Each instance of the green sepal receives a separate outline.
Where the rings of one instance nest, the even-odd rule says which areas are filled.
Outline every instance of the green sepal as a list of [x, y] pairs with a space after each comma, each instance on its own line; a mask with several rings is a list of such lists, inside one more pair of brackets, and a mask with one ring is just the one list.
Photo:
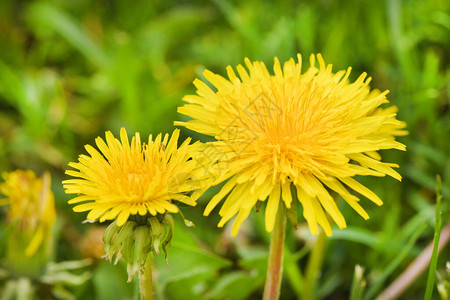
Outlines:
[[129, 236], [134, 234], [133, 233], [134, 227], [136, 227], [137, 223], [133, 221], [127, 221], [120, 229], [120, 230], [117, 235], [112, 244], [113, 247], [120, 247], [125, 239]]
[[256, 213], [259, 213], [261, 205], [262, 205], [262, 201], [257, 201], [255, 205], [255, 209]]
[[150, 226], [150, 232], [152, 247], [153, 245], [153, 250], [158, 254], [160, 253], [159, 248], [160, 244], [166, 233], [165, 230], [165, 225], [161, 224], [159, 220], [155, 217], [151, 217], [149, 220]]
[[133, 249], [135, 238], [135, 233], [133, 230], [124, 240], [122, 243], [120, 253], [121, 251], [122, 256], [128, 264], [132, 263], [133, 261]]
[[162, 248], [164, 253], [166, 262], [168, 263], [168, 249], [170, 248], [174, 230], [174, 222], [173, 218], [170, 214], [166, 214], [164, 217], [163, 222], [166, 226], [167, 227], [168, 226], [167, 234], [162, 244]]
[[129, 279], [133, 277], [141, 268], [145, 262], [148, 254], [151, 250], [151, 241], [150, 230], [148, 226], [137, 226], [135, 229], [135, 241], [134, 254], [133, 263], [131, 268], [127, 268], [128, 272]]
[[295, 229], [299, 228], [298, 227], [298, 223], [297, 204], [297, 199], [294, 198], [291, 204], [291, 208], [289, 209], [288, 210], [284, 204], [284, 207], [286, 216], [288, 220]]
[[107, 227], [103, 235], [104, 248], [107, 260], [111, 261], [111, 259], [114, 254], [115, 249], [112, 246], [112, 242], [115, 237], [116, 234], [120, 229], [119, 225], [118, 227], [116, 221], [114, 221]]
[[185, 218], [181, 211], [177, 211], [179, 212], [177, 213], [180, 217], [182, 221], [185, 225], [185, 226], [190, 227], [195, 227], [195, 225], [192, 221], [185, 219]]

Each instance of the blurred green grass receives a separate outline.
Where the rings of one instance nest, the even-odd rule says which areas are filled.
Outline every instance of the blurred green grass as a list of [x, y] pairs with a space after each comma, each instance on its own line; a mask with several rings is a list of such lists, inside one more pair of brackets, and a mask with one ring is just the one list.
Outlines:
[[[332, 1], [226, 1], [127, 1], [123, 0], [85, 1], [21, 1], [5, 0], [0, 2], [0, 172], [16, 169], [51, 170], [62, 229], [57, 259], [72, 259], [81, 257], [77, 244], [87, 233], [89, 225], [80, 225], [82, 218], [72, 213], [60, 184], [66, 165], [84, 151], [83, 146], [109, 129], [117, 134], [120, 127], [125, 126], [129, 132], [139, 131], [143, 135], [173, 131], [173, 121], [182, 118], [176, 111], [183, 95], [194, 92], [192, 81], [206, 68], [223, 75], [227, 66], [242, 63], [244, 57], [261, 60], [271, 67], [275, 55], [283, 61], [301, 52], [305, 61], [311, 53], [322, 53], [326, 62], [334, 64], [334, 70], [353, 67], [352, 80], [365, 70], [373, 79], [371, 87], [391, 91], [387, 98], [399, 108], [399, 119], [408, 122], [409, 136], [399, 139], [408, 146], [406, 152], [390, 151], [381, 153], [386, 161], [399, 163], [403, 179], [401, 183], [389, 178], [360, 178], [382, 198], [385, 204], [379, 209], [365, 201], [371, 219], [365, 222], [341, 202], [350, 229], [336, 232], [328, 241], [321, 275], [318, 281], [316, 297], [342, 299], [348, 298], [355, 264], [366, 267], [368, 286], [384, 286], [393, 281], [433, 238], [435, 174], [441, 174], [443, 182], [443, 223], [448, 222], [450, 189], [450, 119], [449, 106], [450, 2], [443, 0]], [[257, 214], [236, 240], [216, 228], [217, 215], [204, 219], [200, 214], [210, 192], [196, 209], [184, 208], [184, 213], [198, 225], [185, 234], [193, 238], [188, 242], [176, 239], [175, 245], [188, 246], [199, 255], [182, 258], [183, 251], [173, 250], [174, 272], [167, 271], [161, 262], [161, 288], [169, 299], [224, 299], [251, 299], [260, 297], [265, 274], [267, 236]], [[301, 228], [288, 234], [290, 268], [286, 268], [282, 299], [293, 299], [299, 294], [312, 241]], [[114, 285], [120, 295], [131, 295], [133, 287], [119, 283], [123, 276], [94, 276], [94, 280], [75, 292], [82, 299], [110, 299], [104, 285]], [[404, 299], [421, 299], [425, 289], [426, 273], [403, 295]], [[383, 271], [391, 266], [422, 224], [427, 224], [415, 243], [387, 276]], [[93, 267], [95, 273], [124, 272], [123, 268], [110, 268], [102, 263]], [[209, 262], [212, 258], [218, 263], [188, 273], [185, 269], [194, 263]], [[438, 261], [438, 268], [450, 259], [448, 250]], [[298, 259], [294, 255], [306, 244], [305, 252]], [[201, 137], [191, 132], [183, 131], [184, 136]]]

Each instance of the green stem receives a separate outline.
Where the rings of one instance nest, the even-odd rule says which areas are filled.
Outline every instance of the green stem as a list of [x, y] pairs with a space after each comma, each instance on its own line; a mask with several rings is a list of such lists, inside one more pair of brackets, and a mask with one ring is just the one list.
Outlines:
[[286, 216], [284, 210], [280, 207], [277, 214], [275, 223], [271, 238], [267, 275], [265, 284], [263, 300], [274, 300], [279, 299], [282, 275], [283, 260], [284, 244], [285, 234], [286, 220]]
[[327, 238], [323, 231], [322, 231], [317, 238], [314, 246], [310, 255], [307, 265], [302, 299], [307, 300], [314, 299], [315, 295], [314, 295], [316, 288], [317, 281], [319, 277], [322, 265], [323, 257], [325, 249]]
[[141, 300], [153, 300], [154, 298], [152, 279], [152, 260], [151, 253], [148, 253], [145, 264], [144, 265], [141, 269], [139, 273], [139, 278], [140, 292]]

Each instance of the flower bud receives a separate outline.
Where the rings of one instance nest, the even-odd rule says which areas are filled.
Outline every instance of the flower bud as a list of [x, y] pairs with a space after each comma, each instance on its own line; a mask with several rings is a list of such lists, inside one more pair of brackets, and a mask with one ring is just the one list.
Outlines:
[[[127, 262], [128, 281], [130, 282], [133, 276], [143, 268], [149, 255], [154, 250], [156, 254], [160, 254], [160, 246], [167, 262], [168, 250], [171, 244], [174, 230], [174, 221], [172, 215], [168, 214], [155, 216], [141, 216], [132, 220], [128, 220], [124, 225], [119, 227], [115, 221], [109, 225], [105, 231], [103, 238], [105, 245], [105, 255], [106, 259], [115, 264], [122, 258]], [[193, 226], [193, 223], [185, 219], [180, 215], [184, 223], [188, 226]]]
[[122, 256], [121, 249], [122, 251], [124, 241], [129, 238], [133, 239], [134, 235], [133, 229], [136, 227], [137, 223], [133, 221], [127, 221], [122, 227], [118, 227], [115, 220], [115, 222], [111, 223], [105, 231], [103, 238], [105, 245], [105, 258], [111, 262], [115, 254], [116, 256], [115, 265]]

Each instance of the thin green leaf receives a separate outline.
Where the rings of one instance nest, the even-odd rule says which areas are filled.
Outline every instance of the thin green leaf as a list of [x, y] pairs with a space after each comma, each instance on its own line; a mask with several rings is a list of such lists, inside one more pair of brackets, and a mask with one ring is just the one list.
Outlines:
[[363, 293], [365, 288], [367, 284], [365, 279], [364, 278], [364, 268], [356, 264], [352, 283], [350, 298], [350, 300], [358, 300], [362, 299]]
[[367, 293], [363, 299], [367, 300], [372, 299], [382, 286], [385, 281], [398, 267], [401, 263], [406, 257], [423, 231], [426, 227], [425, 222], [411, 237], [408, 242], [403, 249], [388, 265], [381, 274], [377, 277], [376, 281], [372, 284]]
[[86, 58], [99, 65], [104, 66], [106, 65], [108, 61], [107, 57], [100, 47], [84, 32], [80, 23], [65, 12], [56, 6], [41, 2], [29, 7], [28, 16], [31, 20], [40, 24], [44, 24], [57, 33], [74, 47], [78, 49]]
[[356, 228], [347, 228], [344, 230], [336, 230], [330, 238], [330, 239], [335, 240], [344, 240], [358, 243], [363, 244], [373, 249], [380, 241], [374, 234], [368, 230], [361, 228], [354, 227]]
[[264, 282], [264, 276], [259, 276], [254, 272], [245, 272], [240, 271], [236, 272], [232, 272], [222, 276], [216, 281], [214, 286], [212, 290], [208, 295], [208, 299], [226, 299], [235, 300], [248, 299], [248, 296], [252, 293], [258, 288], [262, 286]]
[[438, 255], [438, 250], [441, 228], [441, 201], [443, 197], [442, 192], [442, 186], [441, 179], [439, 175], [437, 175], [436, 196], [436, 217], [435, 224], [434, 239], [433, 250], [430, 264], [424, 300], [430, 300], [432, 296], [434, 286], [436, 271]]

